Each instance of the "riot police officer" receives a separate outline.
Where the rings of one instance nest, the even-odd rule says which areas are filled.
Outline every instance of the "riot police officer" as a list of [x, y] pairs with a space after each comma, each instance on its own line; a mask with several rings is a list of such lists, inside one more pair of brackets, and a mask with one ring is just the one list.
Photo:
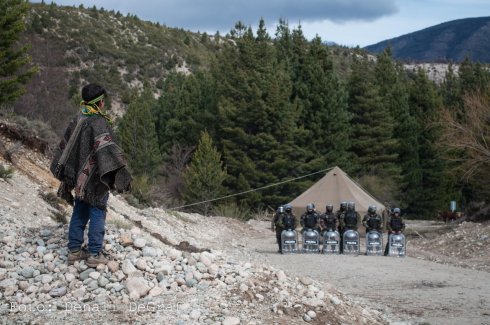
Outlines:
[[340, 226], [340, 219], [343, 218], [342, 215], [345, 214], [345, 213], [347, 209], [347, 202], [343, 201], [340, 204], [339, 210], [336, 211], [337, 223], [338, 230], [339, 232], [341, 231]]
[[360, 220], [360, 215], [355, 209], [355, 202], [348, 202], [346, 205], [346, 211], [340, 214], [339, 219], [340, 227], [340, 232], [339, 230], [341, 241], [341, 252], [343, 252], [343, 235], [346, 230], [353, 230], [357, 231]]
[[362, 223], [363, 225], [366, 229], [366, 234], [370, 231], [375, 230], [381, 233], [382, 231], [382, 220], [381, 215], [377, 214], [376, 207], [372, 205], [368, 207], [368, 211], [366, 215], [363, 218]]
[[303, 233], [305, 229], [313, 229], [318, 230], [318, 224], [319, 216], [315, 209], [315, 205], [313, 203], [309, 203], [306, 207], [306, 212], [301, 216], [300, 223], [303, 228], [301, 231]]
[[278, 253], [281, 253], [282, 251], [281, 234], [283, 230], [282, 220], [285, 213], [285, 209], [284, 206], [279, 206], [276, 211], [271, 223], [271, 230], [276, 232], [276, 241], [278, 245], [279, 249], [278, 248]]
[[401, 212], [399, 208], [394, 208], [389, 220], [387, 222], [388, 239], [387, 242], [385, 249], [384, 255], [387, 256], [388, 254], [389, 249], [390, 237], [392, 234], [403, 232], [405, 229], [405, 224], [400, 214], [400, 212]]
[[355, 210], [355, 203], [353, 202], [348, 202], [346, 212], [341, 215], [340, 224], [341, 229], [344, 233], [347, 230], [355, 230], [357, 231], [360, 221], [360, 217], [359, 213]]
[[322, 232], [327, 231], [333, 231], [337, 230], [337, 217], [335, 213], [333, 211], [333, 205], [331, 204], [327, 204], [326, 206], [326, 210], [325, 214], [322, 214], [319, 219], [320, 229]]

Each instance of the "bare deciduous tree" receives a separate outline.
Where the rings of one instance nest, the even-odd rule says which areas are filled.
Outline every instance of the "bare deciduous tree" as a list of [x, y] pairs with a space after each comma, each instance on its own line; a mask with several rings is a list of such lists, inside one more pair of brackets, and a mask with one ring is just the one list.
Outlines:
[[483, 169], [490, 167], [490, 99], [481, 94], [472, 94], [464, 97], [464, 107], [460, 110], [455, 112], [448, 109], [444, 109], [442, 114], [443, 132], [442, 143], [448, 148], [453, 149], [456, 153], [450, 158], [460, 163], [459, 166], [464, 172], [463, 174], [466, 179], [470, 178]]

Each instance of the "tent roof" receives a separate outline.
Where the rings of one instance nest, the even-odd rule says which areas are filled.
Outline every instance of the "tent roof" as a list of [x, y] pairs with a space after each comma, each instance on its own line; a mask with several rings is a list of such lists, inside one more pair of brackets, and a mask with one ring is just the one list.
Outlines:
[[356, 210], [362, 215], [366, 213], [370, 205], [375, 205], [379, 214], [386, 209], [384, 205], [376, 199], [348, 176], [345, 172], [338, 167], [334, 167], [321, 179], [300, 195], [290, 202], [293, 208], [293, 211], [296, 216], [303, 214], [308, 203], [314, 203], [318, 212], [324, 212], [326, 204], [334, 204], [334, 212], [339, 208], [341, 201], [354, 202], [356, 206]]

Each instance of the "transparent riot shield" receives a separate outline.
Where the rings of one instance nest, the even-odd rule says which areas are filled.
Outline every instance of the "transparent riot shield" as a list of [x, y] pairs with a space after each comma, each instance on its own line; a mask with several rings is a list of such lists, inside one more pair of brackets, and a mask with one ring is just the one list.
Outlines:
[[345, 254], [358, 255], [360, 251], [360, 245], [359, 234], [357, 231], [353, 230], [348, 230], [344, 232], [343, 239], [343, 254]]
[[379, 232], [375, 230], [370, 230], [366, 235], [366, 255], [382, 255], [383, 253], [383, 243], [382, 234]]
[[406, 242], [404, 234], [400, 233], [396, 233], [398, 234], [392, 234], [390, 235], [389, 244], [389, 248], [388, 255], [391, 256], [400, 257], [404, 257], [406, 254]]
[[295, 230], [283, 230], [281, 234], [282, 252], [284, 254], [298, 253], [297, 252], [298, 241], [297, 238], [297, 234]]
[[318, 253], [320, 245], [319, 240], [320, 242], [320, 236], [318, 231], [313, 229], [306, 229], [303, 233], [303, 245], [302, 252], [305, 253]]
[[338, 231], [325, 231], [323, 237], [323, 248], [322, 250], [323, 254], [339, 254], [340, 250], [340, 235]]

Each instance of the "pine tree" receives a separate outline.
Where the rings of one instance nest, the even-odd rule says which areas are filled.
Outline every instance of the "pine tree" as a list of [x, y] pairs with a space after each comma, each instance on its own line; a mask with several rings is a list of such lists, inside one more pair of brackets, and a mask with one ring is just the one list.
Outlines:
[[307, 149], [309, 155], [306, 159], [312, 171], [337, 165], [350, 171], [348, 160], [349, 134], [349, 119], [346, 89], [334, 73], [333, 66], [328, 54], [328, 50], [319, 37], [310, 42], [306, 47], [308, 51], [304, 52], [297, 46], [302, 43], [300, 39], [302, 36], [301, 32], [296, 32], [294, 36], [295, 42], [296, 63], [293, 68], [293, 99], [300, 108], [300, 126], [306, 133], [299, 144]]
[[28, 2], [24, 0], [2, 0], [0, 3], [0, 108], [5, 104], [11, 103], [25, 92], [24, 86], [37, 71], [36, 67], [28, 67], [31, 60], [27, 53], [28, 46], [18, 47], [16, 45], [25, 27], [24, 18], [28, 10]]
[[[221, 155], [213, 145], [212, 139], [208, 133], [204, 130], [201, 134], [198, 146], [193, 155], [192, 160], [185, 172], [184, 179], [186, 186], [184, 197], [186, 203], [190, 204], [210, 200], [223, 195], [224, 191], [223, 182], [227, 176], [221, 160]], [[205, 202], [194, 207], [194, 210], [200, 211], [203, 215], [207, 215], [213, 206], [212, 202]]]
[[444, 208], [444, 203], [447, 199], [444, 191], [445, 185], [444, 173], [445, 165], [443, 158], [437, 144], [440, 138], [441, 132], [440, 128], [433, 123], [439, 120], [439, 109], [441, 105], [441, 101], [436, 92], [435, 86], [428, 78], [424, 71], [419, 69], [414, 77], [409, 90], [409, 102], [411, 113], [417, 120], [417, 122], [420, 126], [420, 130], [417, 141], [418, 145], [418, 153], [420, 168], [420, 184], [414, 184], [414, 188], [419, 189], [410, 196], [409, 207], [412, 212], [420, 216], [435, 216], [437, 211]]
[[[296, 154], [293, 139], [295, 124], [294, 106], [289, 102], [291, 87], [289, 76], [277, 60], [276, 52], [261, 20], [256, 37], [251, 29], [239, 24], [230, 33], [237, 46], [226, 46], [218, 58], [219, 66], [215, 66], [214, 73], [218, 87], [218, 135], [220, 139], [219, 147], [221, 148], [229, 176], [226, 182], [227, 187], [232, 191], [240, 191], [250, 188], [257, 188], [293, 176], [297, 171], [295, 167], [300, 163], [294, 155]], [[283, 188], [274, 188], [270, 190], [245, 196], [239, 200], [246, 200], [255, 207], [259, 202], [272, 206], [286, 202], [290, 199]]]
[[[408, 100], [408, 82], [402, 67], [396, 65], [392, 58], [391, 48], [387, 47], [377, 58], [375, 69], [375, 75], [383, 101], [384, 105], [390, 113], [394, 122], [393, 137], [396, 142], [396, 152], [398, 156], [397, 164], [399, 171], [395, 170], [392, 174], [395, 184], [398, 184], [396, 191], [400, 190], [401, 194], [395, 196], [400, 200], [405, 200], [420, 190], [420, 170], [418, 152], [418, 144], [417, 140], [420, 129], [416, 119], [411, 115]], [[399, 206], [401, 202], [396, 202]]]
[[158, 145], [157, 135], [156, 135], [154, 118], [152, 114], [152, 108], [156, 104], [152, 92], [149, 87], [146, 87], [141, 96], [134, 98], [130, 104], [127, 111], [118, 126], [118, 133], [122, 147], [127, 156], [128, 162], [135, 176], [147, 175], [150, 179], [155, 175], [157, 166], [161, 163], [161, 156]]
[[195, 145], [198, 141], [200, 136], [200, 132], [206, 128], [211, 135], [215, 134], [216, 104], [216, 88], [214, 80], [210, 74], [201, 72], [187, 76], [177, 73], [169, 75], [164, 83], [162, 94], [157, 105], [154, 110], [155, 115], [157, 119], [156, 123], [158, 132], [159, 145], [163, 154], [167, 155], [175, 144], [189, 147]]
[[397, 174], [397, 169], [396, 162], [398, 158], [396, 151], [396, 141], [393, 137], [394, 121], [384, 102], [374, 78], [374, 74], [371, 66], [366, 58], [362, 58], [354, 61], [349, 82], [349, 109], [352, 115], [351, 130], [351, 150], [355, 157], [356, 167], [358, 175], [372, 174], [390, 179]]

